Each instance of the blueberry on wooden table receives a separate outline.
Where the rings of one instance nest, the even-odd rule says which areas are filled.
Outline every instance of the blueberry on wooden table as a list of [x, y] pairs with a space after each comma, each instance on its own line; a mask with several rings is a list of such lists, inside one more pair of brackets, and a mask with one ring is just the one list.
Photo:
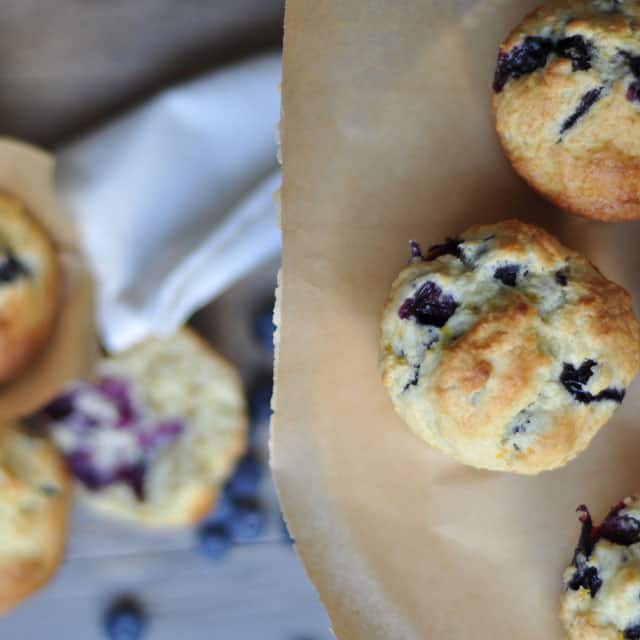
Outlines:
[[252, 498], [256, 495], [262, 474], [262, 468], [261, 463], [255, 452], [251, 451], [241, 459], [228, 483], [227, 488], [228, 494], [234, 498]]
[[244, 498], [234, 500], [234, 509], [232, 517], [229, 523], [231, 538], [234, 543], [248, 543], [256, 541], [260, 536], [264, 530], [266, 523], [266, 517], [259, 501], [254, 498]]
[[107, 637], [111, 640], [137, 640], [142, 638], [146, 625], [146, 616], [142, 607], [134, 598], [126, 596], [117, 600], [110, 606], [105, 615], [104, 620], [104, 627]]
[[222, 558], [227, 554], [231, 547], [232, 543], [228, 526], [223, 522], [206, 522], [200, 526], [197, 533], [198, 545], [199, 551], [208, 558], [214, 560], [218, 560]]

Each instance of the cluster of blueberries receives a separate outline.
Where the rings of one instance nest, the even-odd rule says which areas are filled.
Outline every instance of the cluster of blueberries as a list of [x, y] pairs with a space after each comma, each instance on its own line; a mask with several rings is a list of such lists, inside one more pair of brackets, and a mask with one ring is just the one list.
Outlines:
[[[197, 548], [205, 557], [215, 560], [223, 558], [234, 544], [250, 543], [258, 539], [266, 526], [267, 515], [259, 498], [259, 490], [264, 471], [257, 450], [261, 430], [267, 425], [271, 415], [270, 403], [272, 394], [273, 376], [271, 371], [256, 378], [249, 392], [250, 440], [249, 452], [241, 459], [219, 498], [214, 510], [197, 529]], [[105, 612], [104, 623], [105, 630], [109, 640], [137, 640], [142, 637], [147, 621], [144, 609], [134, 597], [128, 596], [116, 599]], [[256, 340], [267, 353], [273, 354], [273, 342], [274, 326], [272, 322], [272, 299], [269, 304], [262, 307], [254, 316], [253, 327]], [[292, 543], [284, 521], [280, 516], [283, 542]]]

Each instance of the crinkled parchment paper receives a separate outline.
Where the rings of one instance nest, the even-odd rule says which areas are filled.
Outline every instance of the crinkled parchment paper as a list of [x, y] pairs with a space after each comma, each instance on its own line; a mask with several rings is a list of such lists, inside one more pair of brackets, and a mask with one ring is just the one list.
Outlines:
[[0, 419], [20, 417], [40, 407], [57, 393], [69, 380], [85, 377], [90, 374], [97, 352], [94, 324], [92, 280], [77, 237], [68, 215], [62, 210], [54, 192], [53, 181], [54, 158], [41, 150], [14, 140], [0, 139], [0, 189], [13, 193], [25, 202], [33, 215], [42, 222], [56, 245], [63, 269], [62, 301], [55, 329], [46, 346], [25, 372], [13, 382], [0, 387]]
[[582, 220], [547, 205], [516, 177], [500, 150], [493, 130], [490, 102], [492, 77], [499, 41], [535, 3], [521, 1], [289, 0], [286, 20], [282, 141], [284, 180], [282, 191], [283, 269], [279, 294], [280, 321], [272, 460], [284, 508], [302, 558], [341, 639], [553, 640], [563, 636], [557, 617], [562, 571], [570, 559], [579, 532], [574, 507], [586, 501], [599, 518], [609, 505], [640, 486], [640, 386], [631, 386], [624, 404], [583, 455], [560, 470], [529, 478], [476, 470], [451, 461], [415, 438], [394, 413], [377, 371], [379, 316], [392, 281], [409, 257], [408, 239], [415, 239], [427, 246], [476, 223], [516, 217], [545, 226], [571, 247], [584, 252], [609, 277], [623, 284], [640, 302], [640, 227], [635, 223], [610, 225]]

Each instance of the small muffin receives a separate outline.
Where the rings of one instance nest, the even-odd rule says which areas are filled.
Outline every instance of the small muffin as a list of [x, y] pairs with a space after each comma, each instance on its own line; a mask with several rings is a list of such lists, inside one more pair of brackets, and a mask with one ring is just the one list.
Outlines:
[[636, 640], [640, 638], [640, 543], [640, 506], [636, 497], [629, 497], [613, 508], [599, 527], [594, 527], [586, 506], [579, 507], [582, 530], [572, 563], [564, 573], [564, 592], [562, 598], [560, 615], [570, 640]]
[[0, 613], [5, 613], [42, 586], [51, 578], [61, 561], [64, 549], [71, 503], [72, 484], [60, 455], [52, 445], [41, 438], [30, 435], [15, 425], [3, 424], [0, 430]]
[[79, 483], [79, 492], [89, 505], [104, 513], [160, 527], [186, 526], [201, 519], [211, 507], [219, 488], [246, 447], [246, 411], [241, 382], [235, 370], [191, 330], [182, 329], [173, 337], [152, 339], [122, 354], [104, 359], [99, 367], [99, 380], [75, 384], [46, 408], [53, 440], [66, 457], [69, 467]]
[[48, 339], [53, 329], [59, 306], [61, 271], [56, 252], [44, 230], [29, 213], [23, 203], [13, 196], [0, 192], [0, 385], [13, 379], [33, 361]]
[[530, 14], [511, 33], [500, 47], [493, 88], [493, 103], [497, 131], [505, 151], [516, 171], [538, 191], [559, 206], [578, 214], [606, 221], [640, 219], [640, 3], [636, 0], [565, 0], [550, 3]]
[[531, 474], [561, 466], [581, 452], [621, 402], [640, 365], [640, 329], [632, 310], [629, 295], [620, 287], [604, 278], [586, 259], [561, 245], [556, 239], [537, 227], [512, 220], [493, 225], [475, 226], [458, 237], [433, 247], [423, 256], [417, 244], [412, 242], [413, 258], [394, 283], [383, 314], [381, 344], [381, 372], [397, 412], [419, 437], [465, 464], [483, 468]]

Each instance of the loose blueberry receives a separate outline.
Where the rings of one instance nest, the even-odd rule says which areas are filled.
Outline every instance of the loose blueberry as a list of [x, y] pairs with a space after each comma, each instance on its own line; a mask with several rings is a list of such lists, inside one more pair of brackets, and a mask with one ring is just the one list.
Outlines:
[[13, 282], [21, 277], [30, 275], [30, 272], [28, 268], [16, 258], [10, 250], [6, 250], [4, 255], [0, 260], [0, 284], [7, 284]]
[[198, 546], [201, 553], [207, 557], [214, 560], [218, 560], [226, 555], [232, 545], [230, 534], [227, 525], [221, 522], [206, 522], [198, 529]]
[[553, 44], [551, 39], [534, 36], [527, 36], [522, 44], [513, 48], [507, 53], [501, 52], [498, 57], [493, 86], [494, 92], [499, 93], [510, 79], [516, 79], [524, 75], [529, 74], [545, 66], [549, 55], [553, 50]]
[[464, 261], [464, 255], [461, 246], [464, 242], [462, 240], [455, 238], [446, 238], [445, 243], [433, 245], [427, 251], [426, 261], [432, 261], [444, 255], [451, 255], [463, 261]]
[[246, 543], [253, 542], [259, 538], [265, 528], [266, 520], [265, 515], [258, 500], [251, 498], [234, 499], [234, 510], [233, 515], [229, 524], [231, 539], [236, 543]]
[[419, 324], [430, 326], [443, 327], [455, 311], [458, 306], [452, 296], [443, 293], [442, 289], [435, 283], [431, 281], [426, 281], [417, 291], [413, 298], [407, 298], [403, 303], [399, 309], [398, 314], [401, 319], [408, 319], [413, 316]]
[[229, 495], [235, 498], [250, 498], [255, 497], [262, 475], [262, 469], [260, 461], [254, 452], [250, 452], [239, 462], [229, 482], [227, 487]]
[[253, 331], [257, 342], [267, 354], [273, 354], [274, 350], [274, 333], [276, 328], [273, 322], [274, 299], [272, 297], [262, 304], [255, 313], [253, 319]]
[[104, 620], [104, 625], [107, 636], [110, 640], [138, 640], [142, 637], [146, 624], [146, 617], [141, 606], [137, 601], [130, 597], [122, 597], [111, 605], [105, 615]]
[[556, 272], [555, 273], [555, 279], [557, 283], [561, 286], [566, 286], [568, 282], [568, 280], [567, 275], [565, 270], [560, 270]]
[[605, 87], [600, 86], [586, 92], [582, 97], [576, 109], [562, 124], [560, 130], [560, 136], [561, 136], [574, 126], [593, 106], [600, 98]]
[[626, 628], [623, 633], [624, 640], [640, 640], [640, 624]]
[[572, 67], [573, 71], [585, 71], [591, 69], [591, 59], [593, 52], [592, 44], [579, 35], [572, 36], [560, 39], [556, 44], [555, 50], [558, 56], [572, 60]]
[[497, 268], [494, 273], [494, 278], [501, 281], [505, 286], [515, 287], [517, 283], [517, 277], [520, 269], [519, 265], [511, 264]]
[[595, 395], [585, 390], [584, 386], [587, 384], [593, 373], [593, 369], [597, 363], [593, 360], [585, 360], [577, 370], [572, 364], [564, 363], [563, 370], [560, 377], [560, 382], [569, 393], [579, 402], [586, 404], [599, 401], [608, 400], [621, 403], [625, 396], [625, 389], [607, 388]]
[[635, 102], [640, 101], [640, 82], [634, 81], [629, 84], [626, 94], [626, 99], [631, 102]]
[[207, 522], [220, 523], [228, 523], [233, 516], [234, 509], [232, 499], [226, 487], [219, 495], [216, 503], [211, 513], [207, 517]]

